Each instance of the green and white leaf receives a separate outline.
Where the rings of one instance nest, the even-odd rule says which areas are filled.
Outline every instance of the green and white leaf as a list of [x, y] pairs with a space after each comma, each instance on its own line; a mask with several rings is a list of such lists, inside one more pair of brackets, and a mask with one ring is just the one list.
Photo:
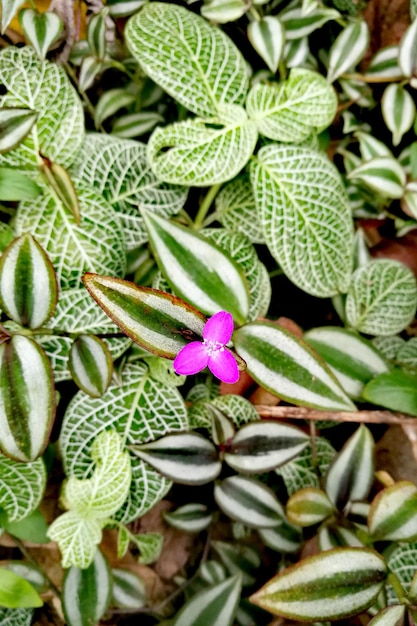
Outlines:
[[338, 36], [332, 45], [329, 51], [329, 62], [327, 78], [329, 82], [333, 82], [340, 76], [349, 70], [355, 67], [363, 57], [369, 45], [369, 29], [366, 20], [359, 20], [348, 24]]
[[100, 397], [107, 389], [112, 377], [113, 371], [113, 363], [111, 354], [104, 341], [93, 335], [79, 335], [72, 345], [69, 356], [69, 367], [73, 379], [76, 383], [78, 387], [93, 397]]
[[398, 45], [390, 45], [376, 52], [376, 53], [371, 60], [366, 73], [372, 76], [382, 78], [397, 78], [402, 76], [402, 73], [398, 63]]
[[86, 569], [90, 566], [97, 551], [97, 547], [101, 540], [102, 536], [102, 524], [100, 520], [94, 517], [86, 517], [76, 511], [67, 511], [54, 520], [48, 530], [48, 537], [52, 540], [58, 542], [62, 557], [62, 567], [67, 568], [72, 566], [76, 568]]
[[406, 175], [404, 170], [398, 161], [393, 156], [383, 156], [373, 158], [359, 166], [350, 172], [346, 178], [353, 179], [361, 183], [373, 191], [382, 198], [401, 198], [404, 193], [404, 189], [406, 182]]
[[[366, 162], [378, 157], [389, 157], [394, 158], [393, 154], [386, 144], [367, 132], [360, 130], [355, 133], [355, 137], [358, 139], [360, 153], [363, 161]], [[359, 158], [355, 167], [360, 166], [360, 160]]]
[[[392, 548], [386, 552], [386, 560], [389, 570], [393, 572], [398, 578], [406, 594], [408, 594], [411, 590], [411, 584], [414, 578], [416, 571], [417, 547], [416, 541], [411, 543], [402, 543]], [[393, 590], [388, 584], [387, 587], [387, 601], [391, 604], [398, 602], [398, 599]]]
[[249, 8], [245, 0], [205, 0], [205, 2], [201, 8], [201, 15], [210, 21], [221, 24], [236, 20], [243, 16]]
[[373, 541], [415, 541], [417, 538], [417, 487], [412, 483], [408, 481], [400, 481], [380, 491], [372, 502], [371, 505], [368, 518], [368, 530]]
[[49, 49], [53, 43], [57, 40], [61, 33], [64, 25], [62, 20], [57, 13], [50, 11], [46, 11], [42, 13], [29, 8], [22, 10], [19, 14], [19, 21], [28, 43], [34, 47], [40, 59], [44, 60]]
[[384, 357], [390, 361], [396, 361], [397, 355], [404, 345], [405, 344], [405, 340], [397, 335], [393, 335], [391, 336], [378, 336], [373, 338], [371, 342], [376, 348]]
[[307, 36], [316, 30], [320, 29], [325, 23], [331, 20], [336, 20], [342, 16], [337, 10], [325, 7], [320, 7], [315, 10], [304, 14], [302, 8], [292, 8], [280, 13], [280, 20], [285, 28], [286, 38], [287, 41], [298, 40]]
[[234, 544], [225, 541], [215, 540], [211, 542], [211, 546], [220, 558], [229, 575], [240, 574], [242, 578], [242, 586], [252, 586], [256, 581], [257, 572], [262, 564], [259, 551], [252, 546], [244, 545], [238, 543]]
[[223, 187], [217, 196], [215, 201], [216, 213], [217, 218], [224, 227], [233, 232], [241, 232], [253, 243], [264, 243], [264, 238], [261, 225], [256, 207], [254, 194], [252, 186], [246, 177], [238, 177], [233, 180]]
[[3, 34], [17, 12], [20, 7], [24, 2], [24, 0], [2, 0], [1, 25], [1, 33]]
[[65, 573], [62, 592], [62, 606], [66, 622], [71, 626], [84, 626], [98, 623], [105, 612], [111, 599], [112, 579], [108, 562], [101, 552], [97, 550], [93, 561], [88, 568], [83, 569], [73, 566]]
[[122, 223], [128, 251], [134, 249], [147, 241], [147, 234], [140, 211], [144, 209], [155, 212], [164, 217], [169, 217], [177, 213], [185, 203], [187, 196], [187, 188], [162, 182], [154, 176], [146, 157], [146, 145], [136, 141], [125, 140], [97, 133], [89, 133], [79, 151], [71, 168], [72, 175], [87, 185], [93, 186], [114, 207]]
[[292, 523], [304, 527], [312, 526], [320, 523], [334, 513], [334, 507], [332, 503], [325, 492], [318, 488], [311, 487], [307, 487], [298, 491], [289, 498], [286, 505], [286, 512], [288, 520]]
[[255, 380], [272, 393], [292, 403], [329, 410], [354, 410], [354, 406], [344, 393], [331, 372], [308, 345], [287, 331], [270, 322], [253, 322], [236, 330], [233, 339], [236, 351], [246, 362], [248, 371]]
[[308, 293], [321, 297], [326, 297], [348, 290], [353, 260], [353, 231], [352, 218], [345, 190], [340, 175], [324, 154], [302, 147], [272, 145], [262, 147], [251, 167], [252, 184], [266, 242], [271, 253], [291, 281]]
[[213, 522], [213, 515], [209, 510], [206, 505], [199, 503], [190, 503], [182, 506], [173, 511], [165, 512], [163, 514], [164, 520], [171, 526], [185, 532], [194, 533], [198, 533], [206, 529]]
[[415, 18], [405, 32], [400, 42], [398, 52], [398, 63], [403, 75], [408, 78], [411, 78], [415, 73], [417, 63], [416, 59], [417, 47], [417, 18]]
[[112, 603], [118, 607], [132, 609], [140, 609], [145, 606], [147, 599], [146, 589], [143, 581], [138, 575], [126, 569], [116, 568], [112, 568], [111, 572], [113, 581], [112, 590]]
[[128, 21], [125, 32], [126, 41], [130, 50], [145, 72], [149, 76], [176, 100], [197, 115], [204, 117], [218, 114], [219, 104], [242, 104], [248, 89], [248, 70], [246, 62], [236, 46], [223, 32], [200, 17], [182, 7], [170, 3], [153, 2], [145, 5], [141, 12], [134, 16]]
[[276, 469], [275, 472], [282, 477], [286, 487], [287, 493], [291, 496], [301, 489], [309, 487], [317, 489], [320, 485], [320, 477], [325, 476], [332, 460], [335, 455], [335, 451], [331, 444], [325, 439], [318, 436], [315, 440], [315, 455], [313, 456], [311, 445], [308, 445], [295, 459], [291, 460], [284, 465]]
[[31, 131], [38, 117], [37, 112], [30, 109], [11, 107], [5, 107], [0, 110], [0, 153], [5, 153], [9, 152], [18, 146], [28, 135]]
[[154, 563], [160, 558], [163, 549], [164, 537], [161, 533], [153, 532], [145, 532], [147, 533], [142, 533], [135, 536], [135, 542], [140, 552], [139, 563], [146, 565]]
[[381, 106], [383, 117], [386, 125], [393, 135], [393, 145], [396, 146], [400, 143], [403, 136], [412, 126], [416, 116], [416, 108], [414, 100], [408, 91], [400, 84], [393, 83], [387, 86], [382, 97]]
[[159, 127], [154, 131], [148, 143], [148, 160], [155, 175], [165, 182], [174, 184], [203, 187], [228, 181], [235, 177], [247, 163], [255, 148], [258, 134], [255, 122], [248, 118], [244, 108], [231, 104], [219, 106], [219, 114], [215, 117], [196, 118], [174, 123], [163, 128]]
[[336, 523], [334, 524], [324, 524], [320, 526], [317, 534], [319, 547], [321, 551], [325, 551], [340, 547], [365, 547], [365, 545], [357, 536], [352, 528], [342, 527]]
[[299, 143], [307, 139], [314, 130], [320, 131], [330, 125], [336, 113], [337, 107], [337, 98], [336, 93], [325, 78], [315, 72], [299, 68], [294, 68], [285, 82], [277, 84], [258, 84], [253, 87], [248, 95], [246, 106], [249, 118], [256, 122], [259, 132], [270, 139], [277, 141], [289, 143]]
[[0, 155], [0, 165], [4, 164], [25, 171], [36, 170], [41, 161], [40, 153], [52, 161], [65, 167], [70, 165], [83, 140], [84, 134], [84, 118], [82, 106], [77, 94], [63, 68], [57, 64], [39, 60], [34, 50], [29, 46], [20, 48], [9, 46], [0, 51], [0, 81], [8, 93], [0, 97], [0, 107], [23, 107], [36, 111], [38, 117], [32, 132], [18, 148], [5, 156]]
[[34, 609], [23, 609], [25, 608], [9, 609], [0, 607], [0, 623], [4, 626], [31, 626], [33, 618]]
[[266, 528], [258, 529], [257, 531], [263, 543], [268, 547], [275, 551], [286, 554], [300, 551], [302, 539], [299, 526], [294, 526], [285, 520], [280, 525], [273, 528]]
[[259, 20], [255, 20], [249, 23], [247, 31], [248, 38], [255, 50], [264, 61], [272, 73], [276, 72], [283, 52], [285, 41], [285, 29], [277, 16], [271, 15], [266, 15]]
[[30, 463], [22, 463], [0, 455], [0, 509], [6, 512], [9, 522], [20, 521], [32, 513], [38, 506], [43, 495], [46, 484], [46, 472], [44, 463], [42, 459], [38, 459]]
[[45, 189], [44, 195], [34, 201], [20, 203], [16, 217], [15, 226], [17, 234], [21, 234], [30, 231], [47, 253], [54, 266], [61, 289], [67, 289], [80, 286], [81, 277], [87, 271], [119, 276], [123, 274], [126, 266], [125, 247], [122, 227], [116, 213], [109, 203], [90, 188], [74, 180], [81, 211], [81, 224], [77, 224], [75, 218], [67, 211], [62, 203]]
[[373, 619], [369, 622], [369, 626], [398, 626], [403, 623], [404, 614], [406, 609], [405, 605], [396, 604], [389, 606], [384, 609], [380, 610]]
[[403, 331], [415, 316], [417, 301], [417, 289], [415, 279], [410, 269], [401, 263], [390, 259], [377, 259], [357, 269], [353, 274], [346, 300], [346, 313], [348, 324], [352, 327], [361, 332], [373, 335], [390, 335]]
[[96, 128], [99, 128], [102, 123], [122, 108], [126, 108], [135, 102], [135, 95], [131, 93], [125, 88], [119, 87], [105, 91], [99, 98], [95, 107], [95, 113], [94, 120]]
[[213, 405], [215, 409], [219, 410], [230, 419], [232, 423], [239, 427], [250, 422], [260, 420], [259, 416], [253, 404], [241, 395], [226, 394], [211, 399], [205, 398], [195, 402], [189, 407], [188, 412], [190, 423], [190, 427], [194, 429], [199, 428], [205, 428], [210, 429], [212, 424], [212, 415], [210, 411], [207, 407], [208, 403]]
[[417, 337], [411, 337], [407, 342], [403, 342], [400, 346], [394, 358], [396, 358], [397, 362], [404, 368], [411, 370], [417, 370]]

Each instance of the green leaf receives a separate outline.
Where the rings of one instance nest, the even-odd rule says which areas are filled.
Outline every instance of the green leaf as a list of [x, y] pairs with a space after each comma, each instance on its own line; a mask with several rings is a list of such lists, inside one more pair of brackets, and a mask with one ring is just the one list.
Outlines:
[[168, 185], [155, 177], [146, 158], [146, 145], [136, 141], [122, 140], [111, 136], [89, 132], [71, 168], [73, 177], [94, 188], [114, 207], [121, 221], [125, 235], [127, 249], [131, 251], [147, 241], [147, 234], [141, 214], [142, 209], [153, 211], [164, 217], [169, 217], [177, 213], [186, 201], [188, 190], [184, 187]]
[[246, 236], [252, 243], [264, 243], [264, 238], [258, 212], [256, 208], [255, 199], [252, 186], [246, 177], [237, 177], [223, 187], [217, 196], [215, 202], [217, 218], [224, 227], [230, 231], [235, 232], [240, 232]]
[[140, 552], [139, 562], [142, 564], [147, 565], [154, 563], [160, 558], [163, 547], [164, 537], [162, 534], [154, 532], [148, 532], [146, 533], [142, 533], [135, 536], [135, 542]]
[[63, 610], [67, 626], [90, 626], [97, 623], [104, 614], [110, 601], [112, 585], [111, 574], [107, 561], [100, 551], [97, 551], [94, 560], [88, 568], [82, 569], [72, 566], [65, 575], [63, 584], [62, 599]]
[[[248, 88], [248, 71], [246, 62], [233, 42], [219, 29], [211, 25], [205, 20], [182, 7], [170, 3], [152, 2], [144, 6], [142, 10], [128, 21], [125, 32], [127, 45], [145, 72], [150, 77], [181, 104], [201, 117], [216, 115], [220, 104], [242, 104]], [[172, 63], [174, 57], [176, 62]]]
[[4, 564], [5, 569], [12, 571], [26, 580], [35, 588], [35, 590], [41, 593], [47, 591], [49, 584], [45, 575], [37, 565], [19, 560], [14, 561], [10, 560]]
[[163, 514], [164, 520], [171, 526], [185, 532], [194, 533], [198, 533], [207, 528], [213, 522], [213, 514], [210, 513], [206, 505], [198, 503], [191, 503], [182, 506], [173, 511], [165, 512]]
[[369, 30], [365, 19], [348, 24], [338, 36], [332, 45], [329, 51], [328, 81], [333, 82], [340, 76], [347, 71], [355, 67], [363, 57], [369, 45]]
[[118, 607], [132, 609], [140, 609], [145, 606], [147, 599], [146, 589], [143, 580], [138, 576], [132, 572], [126, 569], [116, 568], [112, 568], [111, 573], [113, 581], [112, 590], [112, 604]]
[[362, 500], [366, 498], [373, 482], [375, 466], [374, 453], [374, 441], [371, 433], [367, 427], [362, 424], [346, 442], [341, 450], [337, 454], [329, 468], [325, 480], [326, 492], [333, 504], [341, 510], [349, 501]]
[[286, 512], [288, 520], [292, 523], [303, 527], [307, 527], [321, 523], [325, 519], [334, 513], [334, 507], [332, 503], [325, 492], [318, 488], [312, 487], [307, 487], [298, 491], [289, 498], [286, 505]]
[[196, 594], [189, 600], [185, 604], [177, 615], [172, 626], [199, 626], [203, 624], [206, 626], [215, 626], [220, 623], [223, 626], [232, 626], [240, 597], [241, 589], [241, 577], [239, 573], [234, 576], [229, 578], [224, 581], [217, 584]]
[[415, 315], [417, 303], [417, 292], [416, 281], [410, 269], [401, 263], [390, 259], [378, 259], [360, 267], [353, 274], [346, 300], [346, 313], [348, 324], [352, 327], [361, 332], [374, 335], [391, 335], [402, 331], [410, 324]]
[[396, 146], [400, 143], [403, 136], [412, 126], [416, 116], [416, 107], [413, 99], [409, 92], [405, 90], [403, 86], [398, 84], [392, 84], [387, 86], [384, 92], [381, 103], [384, 120], [387, 126], [393, 134], [393, 145]]
[[220, 558], [226, 569], [229, 575], [240, 574], [242, 578], [242, 586], [252, 586], [256, 581], [256, 574], [261, 565], [261, 559], [258, 550], [251, 546], [239, 544], [234, 545], [229, 542], [215, 540], [211, 542], [211, 546]]
[[159, 356], [173, 359], [176, 355], [188, 342], [189, 338], [201, 337], [206, 319], [200, 312], [181, 300], [169, 294], [148, 288], [140, 287], [128, 281], [90, 274], [85, 274], [83, 280], [85, 285], [89, 292], [100, 305], [105, 312], [125, 333], [145, 349]]
[[368, 528], [372, 541], [415, 541], [417, 538], [417, 488], [413, 483], [406, 481], [401, 481], [382, 490], [374, 499], [371, 504], [368, 519]]
[[179, 433], [167, 435], [153, 442], [130, 446], [133, 453], [153, 467], [169, 479], [181, 484], [194, 485], [201, 485], [212, 481], [218, 476], [221, 470], [221, 462], [218, 458], [217, 451], [213, 444], [207, 439], [198, 433]]
[[0, 51], [0, 81], [8, 93], [0, 98], [0, 107], [26, 107], [37, 112], [38, 117], [30, 135], [16, 150], [4, 156], [0, 156], [0, 163], [24, 171], [36, 170], [41, 161], [39, 153], [64, 167], [68, 166], [72, 161], [83, 140], [84, 132], [84, 116], [82, 106], [77, 94], [63, 68], [59, 65], [38, 59], [34, 50], [29, 46], [20, 48], [9, 46]]
[[[6, 512], [0, 511], [0, 526], [11, 535], [25, 541], [40, 544], [44, 544], [50, 542], [47, 536], [48, 526], [44, 516], [39, 509], [35, 509], [34, 511], [28, 514], [22, 519], [18, 521], [8, 521]], [[33, 582], [33, 581], [28, 578], [29, 582]]]
[[406, 413], [417, 417], [417, 380], [416, 376], [395, 368], [390, 372], [379, 375], [367, 384], [364, 389], [362, 394], [364, 399], [378, 406], [382, 406], [389, 409]]
[[81, 214], [81, 221], [79, 226], [74, 218], [56, 196], [49, 193], [46, 188], [44, 194], [36, 200], [23, 202], [19, 205], [15, 225], [17, 235], [28, 231], [32, 233], [49, 256], [56, 270], [58, 280], [62, 289], [80, 286], [81, 277], [85, 271], [117, 275], [124, 275], [126, 262], [124, 240], [121, 224], [115, 211], [106, 201], [90, 188], [73, 180], [78, 196]]
[[41, 191], [40, 187], [30, 178], [21, 172], [5, 167], [0, 167], [0, 201], [10, 201], [31, 200], [36, 198]]
[[0, 448], [7, 455], [16, 460], [26, 462], [34, 461], [44, 450], [48, 442], [49, 436], [55, 416], [55, 390], [52, 370], [49, 362], [43, 351], [33, 339], [19, 335], [14, 335], [10, 340], [0, 346]]
[[[316, 296], [325, 297], [347, 290], [350, 279], [353, 256], [353, 230], [351, 213], [342, 181], [338, 172], [325, 155], [304, 147], [272, 145], [262, 147], [251, 167], [252, 184], [266, 242], [271, 253], [289, 278], [301, 289]], [[297, 237], [292, 236], [297, 231]]]
[[57, 40], [61, 33], [64, 25], [62, 20], [57, 13], [46, 11], [42, 13], [32, 9], [23, 9], [19, 14], [19, 21], [28, 43], [33, 46], [40, 59], [44, 60], [49, 49], [53, 43]]
[[55, 272], [49, 259], [37, 241], [29, 234], [25, 234], [12, 242], [4, 252], [0, 260], [0, 305], [9, 317], [19, 324], [33, 328], [41, 327], [51, 316], [55, 308], [58, 296]]
[[247, 31], [248, 38], [255, 50], [265, 62], [271, 72], [276, 73], [283, 52], [285, 40], [285, 30], [279, 19], [275, 16], [270, 15], [266, 15], [259, 20], [255, 20], [249, 23]]
[[299, 68], [291, 69], [289, 77], [285, 82], [277, 84], [256, 84], [249, 93], [246, 106], [249, 118], [256, 122], [259, 132], [272, 140], [290, 143], [299, 143], [307, 139], [314, 130], [320, 130], [330, 125], [336, 113], [337, 107], [337, 94], [324, 77], [315, 72]]
[[383, 198], [401, 198], [404, 193], [404, 189], [406, 181], [406, 175], [404, 170], [397, 160], [391, 156], [382, 156], [373, 158], [354, 169], [348, 175], [348, 179], [353, 179], [359, 181]]
[[17, 11], [24, 2], [24, 0], [2, 0], [1, 23], [1, 34], [3, 34], [17, 12]]
[[31, 131], [38, 117], [37, 112], [28, 108], [4, 107], [0, 111], [0, 153], [11, 151], [19, 145], [28, 135]]
[[100, 397], [106, 390], [111, 380], [113, 372], [113, 363], [110, 352], [105, 343], [97, 337], [92, 335], [80, 335], [72, 345], [69, 357], [69, 366], [72, 376], [78, 387], [93, 397]]
[[345, 618], [360, 613], [373, 604], [383, 587], [387, 571], [385, 560], [375, 551], [364, 548], [336, 548], [305, 559], [281, 572], [251, 597], [251, 601], [274, 614], [296, 620], [309, 621], [320, 621]]
[[30, 583], [12, 571], [4, 568], [0, 567], [0, 606], [8, 608], [22, 608], [39, 607], [43, 605], [43, 602], [39, 595]]
[[254, 151], [258, 135], [255, 122], [249, 119], [243, 108], [232, 104], [219, 105], [219, 115], [214, 117], [196, 118], [172, 124], [163, 128], [157, 128], [152, 134], [148, 144], [148, 159], [155, 175], [165, 182], [182, 185], [203, 187], [221, 183], [234, 178], [246, 164]]
[[222, 309], [230, 312], [238, 324], [245, 323], [249, 310], [249, 298], [248, 289], [241, 270], [231, 258], [222, 252], [219, 248], [191, 230], [163, 219], [153, 214], [143, 212], [151, 243], [156, 259], [161, 270], [175, 292], [180, 296], [207, 314], [212, 315]]
[[33, 618], [34, 609], [8, 609], [0, 607], [0, 621], [3, 626], [31, 626]]
[[46, 484], [46, 472], [43, 460], [39, 459], [31, 463], [22, 463], [0, 455], [0, 508], [7, 513], [8, 522], [20, 521], [32, 513], [38, 506], [43, 495]]
[[237, 352], [246, 362], [248, 371], [257, 382], [274, 394], [292, 403], [328, 410], [355, 410], [353, 406], [340, 387], [325, 363], [320, 361], [308, 345], [287, 331], [270, 322], [254, 322], [241, 327], [234, 332], [233, 340]]
[[290, 496], [302, 488], [311, 487], [319, 488], [321, 477], [325, 475], [332, 460], [335, 454], [335, 450], [327, 440], [318, 436], [315, 440], [315, 452], [313, 456], [311, 445], [307, 446], [295, 459], [291, 460], [286, 464], [276, 469], [275, 472], [283, 478], [287, 491]]

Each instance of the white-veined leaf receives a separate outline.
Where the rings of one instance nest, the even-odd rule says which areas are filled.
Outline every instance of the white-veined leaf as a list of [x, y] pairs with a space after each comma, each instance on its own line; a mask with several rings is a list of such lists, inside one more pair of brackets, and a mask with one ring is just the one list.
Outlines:
[[84, 569], [74, 566], [65, 573], [62, 592], [62, 606], [66, 622], [71, 626], [84, 626], [98, 623], [104, 614], [111, 599], [112, 579], [108, 561], [101, 552], [97, 549], [93, 561], [89, 567]]
[[373, 335], [391, 335], [402, 331], [413, 319], [416, 311], [417, 299], [417, 289], [415, 279], [410, 269], [401, 263], [390, 259], [376, 259], [359, 268], [354, 272], [346, 301], [346, 313], [348, 324], [352, 327], [361, 332]]
[[379, 196], [383, 198], [401, 198], [404, 193], [404, 189], [406, 182], [406, 175], [404, 170], [397, 160], [391, 156], [374, 157], [349, 173], [348, 179], [354, 179], [362, 183], [374, 191]]
[[273, 74], [277, 71], [280, 59], [283, 52], [285, 40], [285, 30], [278, 17], [271, 15], [266, 15], [259, 20], [255, 20], [249, 23], [247, 32], [249, 40], [255, 50], [264, 61]]
[[283, 478], [289, 497], [302, 488], [311, 487], [319, 488], [321, 476], [325, 476], [331, 462], [335, 455], [335, 450], [327, 440], [318, 436], [315, 440], [315, 451], [313, 456], [311, 445], [308, 446], [295, 458], [274, 471]]
[[18, 148], [4, 157], [0, 155], [0, 164], [6, 163], [10, 167], [14, 167], [23, 171], [35, 170], [40, 163], [39, 153], [64, 167], [70, 165], [83, 140], [84, 134], [84, 118], [82, 106], [77, 94], [63, 68], [48, 61], [40, 61], [30, 46], [19, 48], [9, 46], [0, 51], [0, 82], [7, 91], [0, 99], [0, 107], [27, 107], [37, 112], [38, 118], [30, 134]]
[[404, 34], [400, 42], [398, 52], [398, 63], [402, 72], [405, 77], [410, 78], [414, 75], [416, 67], [417, 49], [417, 18], [415, 18]]
[[232, 626], [240, 597], [241, 589], [241, 577], [239, 573], [222, 582], [203, 590], [191, 597], [182, 608], [173, 622], [173, 626], [199, 626], [203, 624], [207, 626], [215, 623], [215, 620], [223, 626]]
[[298, 143], [304, 141], [315, 130], [320, 130], [330, 125], [336, 113], [337, 105], [336, 93], [325, 78], [315, 72], [299, 68], [294, 68], [285, 82], [278, 84], [257, 84], [249, 91], [246, 107], [250, 119], [256, 122], [259, 132], [270, 139], [290, 143]]
[[[392, 546], [391, 550], [387, 551], [386, 559], [389, 570], [393, 572], [398, 578], [406, 594], [410, 593], [414, 601], [416, 597], [416, 587], [417, 579], [415, 578], [416, 570], [417, 548], [417, 542], [410, 543], [402, 543]], [[391, 586], [387, 584], [387, 598], [389, 602], [394, 603], [399, 601]]]
[[205, 20], [182, 7], [167, 3], [153, 2], [148, 4], [137, 14], [128, 21], [125, 32], [127, 45], [146, 73], [181, 104], [201, 117], [216, 115], [220, 104], [242, 104], [248, 88], [248, 71], [246, 62], [233, 42], [220, 30], [211, 25]]
[[362, 58], [368, 48], [369, 40], [369, 31], [368, 26], [365, 20], [360, 20], [347, 25], [345, 29], [341, 32], [332, 45], [329, 51], [328, 81], [332, 82], [341, 75], [347, 71], [355, 67]]
[[57, 13], [46, 11], [41, 13], [32, 9], [25, 9], [19, 12], [19, 21], [27, 40], [34, 48], [41, 59], [45, 59], [47, 53], [50, 47], [59, 37], [63, 29], [63, 22]]
[[219, 115], [211, 118], [197, 118], [175, 123], [163, 128], [157, 128], [152, 134], [148, 144], [148, 159], [156, 176], [165, 182], [190, 186], [207, 186], [221, 183], [234, 178], [247, 163], [254, 150], [258, 135], [256, 124], [248, 118], [244, 109], [238, 106], [228, 104], [219, 106]]
[[102, 521], [94, 517], [86, 517], [75, 511], [67, 511], [54, 520], [48, 530], [48, 537], [52, 540], [58, 542], [62, 557], [62, 567], [67, 568], [72, 566], [83, 569], [89, 567], [93, 560], [102, 537]]
[[12, 609], [8, 609], [0, 607], [0, 623], [4, 626], [31, 626], [33, 618], [34, 609], [26, 609], [22, 608]]
[[272, 145], [262, 147], [251, 167], [252, 182], [266, 242], [271, 253], [289, 278], [299, 287], [307, 292], [320, 297], [326, 297], [348, 290], [353, 260], [353, 226], [351, 213], [342, 181], [337, 170], [324, 154], [303, 147]]
[[408, 481], [401, 481], [380, 491], [372, 502], [371, 505], [368, 518], [368, 528], [372, 541], [415, 541], [417, 538], [417, 487], [412, 483]]
[[237, 231], [242, 233], [253, 243], [264, 243], [264, 238], [257, 210], [252, 186], [246, 177], [239, 177], [234, 179], [224, 186], [216, 198], [215, 202], [217, 218], [226, 229], [233, 232]]
[[403, 368], [411, 370], [417, 370], [417, 337], [412, 337], [402, 344], [398, 344], [398, 348], [399, 348], [393, 358], [397, 359], [396, 360]]
[[405, 340], [397, 335], [391, 336], [377, 336], [372, 339], [372, 343], [376, 348], [384, 357], [390, 361], [395, 361], [400, 350], [405, 344]]
[[31, 463], [22, 463], [0, 455], [0, 508], [6, 512], [9, 522], [20, 521], [33, 512], [39, 504], [42, 497], [46, 484], [46, 472], [43, 460], [39, 459]]
[[402, 85], [393, 83], [385, 88], [381, 104], [384, 120], [388, 128], [393, 133], [393, 145], [396, 146], [400, 143], [403, 136], [412, 126], [416, 115], [416, 108], [414, 100], [408, 91], [406, 91]]
[[327, 22], [331, 20], [336, 20], [342, 16], [337, 10], [325, 7], [321, 7], [304, 14], [301, 8], [292, 8], [280, 14], [280, 19], [285, 29], [287, 40], [298, 40], [307, 36], [322, 26]]

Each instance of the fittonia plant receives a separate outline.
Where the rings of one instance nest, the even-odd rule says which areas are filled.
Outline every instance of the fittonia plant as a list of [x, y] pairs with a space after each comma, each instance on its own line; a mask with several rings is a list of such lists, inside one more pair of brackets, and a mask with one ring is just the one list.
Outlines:
[[[414, 272], [395, 255], [372, 259], [370, 245], [375, 222], [400, 242], [414, 237], [417, 217], [417, 161], [415, 115], [417, 21], [412, 1], [410, 25], [400, 41], [375, 53], [365, 70], [359, 65], [369, 48], [369, 32], [356, 1], [205, 0], [201, 3], [108, 0], [104, 9], [91, 2], [84, 39], [73, 43], [72, 11], [21, 9], [19, 0], [2, 0], [1, 27], [5, 32], [17, 11], [27, 46], [4, 45], [0, 53], [0, 198], [2, 202], [0, 281], [0, 525], [26, 556], [25, 541], [58, 543], [65, 575], [58, 589], [34, 562], [5, 560], [0, 570], [0, 623], [17, 625], [37, 622], [33, 610], [52, 597], [69, 626], [99, 622], [103, 617], [138, 611], [145, 626], [170, 620], [176, 626], [269, 624], [272, 614], [317, 623], [364, 613], [374, 624], [416, 620], [417, 487], [375, 470], [373, 434], [363, 423], [336, 451], [327, 432], [336, 416], [364, 421], [374, 405], [417, 416], [417, 346], [413, 333], [417, 296]], [[203, 549], [177, 572], [175, 602], [156, 600], [142, 578], [122, 565], [137, 552], [143, 568], [164, 557], [162, 525], [141, 533], [137, 522], [163, 499], [171, 499], [164, 522], [183, 532], [197, 533]], [[260, 417], [261, 409], [244, 397], [245, 387], [257, 384], [288, 404], [286, 415], [320, 417], [320, 432]], [[300, 303], [297, 320], [306, 330], [294, 335], [272, 319], [289, 298], [286, 286], [291, 283]], [[66, 477], [61, 489], [60, 508], [45, 520], [43, 500], [48, 475], [55, 485], [61, 464]], [[313, 328], [308, 313], [312, 298], [328, 300], [326, 325]], [[111, 529], [118, 543], [111, 558], [99, 548]], [[300, 559], [305, 539], [316, 536], [316, 555]], [[65, 28], [67, 47], [51, 49]], [[184, 496], [170, 490], [174, 482], [188, 486]], [[391, 413], [378, 411], [379, 418], [389, 421]]]

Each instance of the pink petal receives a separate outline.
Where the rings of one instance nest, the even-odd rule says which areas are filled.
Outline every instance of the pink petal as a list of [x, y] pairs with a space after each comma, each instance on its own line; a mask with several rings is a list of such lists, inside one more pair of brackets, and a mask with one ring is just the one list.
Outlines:
[[173, 365], [174, 370], [177, 374], [186, 375], [192, 375], [197, 373], [207, 366], [209, 358], [206, 345], [205, 347], [202, 342], [192, 342], [183, 347], [174, 360]]
[[211, 372], [219, 379], [226, 383], [232, 384], [238, 381], [239, 377], [239, 370], [235, 359], [232, 353], [227, 348], [222, 351], [218, 350], [211, 355], [208, 359], [208, 366]]
[[203, 336], [205, 340], [216, 342], [216, 341], [224, 345], [230, 341], [233, 332], [234, 326], [233, 318], [231, 314], [225, 311], [220, 311], [210, 318], [209, 318], [204, 327], [203, 332]]

